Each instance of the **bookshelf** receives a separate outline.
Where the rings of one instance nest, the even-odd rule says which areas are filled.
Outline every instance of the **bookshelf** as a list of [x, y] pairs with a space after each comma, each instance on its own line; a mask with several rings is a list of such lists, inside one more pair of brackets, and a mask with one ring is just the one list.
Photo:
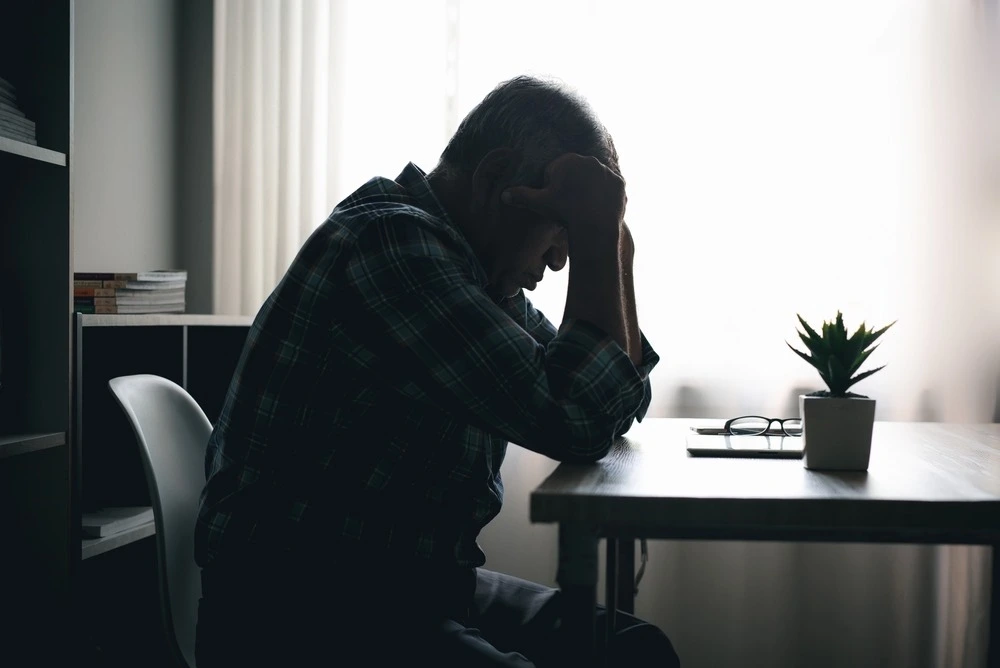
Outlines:
[[250, 317], [185, 314], [136, 314], [114, 315], [76, 313], [73, 317], [73, 430], [74, 490], [79, 500], [74, 513], [77, 539], [72, 550], [79, 563], [79, 616], [89, 643], [101, 647], [105, 660], [112, 665], [157, 666], [164, 655], [161, 638], [155, 635], [158, 622], [155, 540], [156, 528], [153, 521], [101, 538], [84, 538], [80, 529], [83, 513], [134, 506], [152, 505], [138, 445], [131, 426], [107, 385], [116, 376], [149, 373], [169, 378], [186, 389], [214, 423], [217, 418], [252, 321]]
[[248, 317], [184, 314], [147, 314], [127, 315], [75, 314], [74, 345], [75, 385], [73, 395], [75, 422], [74, 457], [79, 466], [75, 472], [81, 512], [113, 507], [150, 505], [149, 493], [136, 441], [130, 424], [108, 388], [108, 381], [117, 376], [145, 373], [154, 374], [173, 380], [187, 390], [213, 422], [217, 418], [252, 320]]
[[37, 451], [66, 445], [66, 432], [58, 432], [49, 434], [21, 434], [0, 436], [0, 459], [12, 457]]
[[3, 152], [64, 167], [66, 166], [66, 154], [29, 144], [5, 137], [0, 137], [0, 152]]
[[97, 538], [82, 538], [81, 559], [89, 559], [134, 542], [154, 535], [156, 532], [154, 520], [150, 520], [140, 525], [108, 536]]
[[54, 0], [42, 3], [5, 3], [0, 29], [0, 77], [16, 87], [17, 106], [35, 123], [37, 146], [0, 137], [0, 279], [5, 287], [0, 294], [0, 517], [3, 528], [0, 575], [3, 604], [0, 608], [0, 665], [56, 665], [72, 650], [67, 642], [52, 642], [71, 638], [72, 502], [70, 444], [72, 221], [71, 199], [73, 0]]

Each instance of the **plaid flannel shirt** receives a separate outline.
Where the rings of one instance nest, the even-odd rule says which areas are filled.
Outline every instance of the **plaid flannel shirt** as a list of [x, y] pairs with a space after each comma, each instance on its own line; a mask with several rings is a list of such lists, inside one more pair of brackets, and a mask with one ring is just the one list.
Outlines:
[[343, 201], [310, 237], [254, 320], [207, 448], [205, 485], [196, 526], [196, 558], [202, 566], [255, 545], [283, 549], [309, 544], [335, 552], [340, 547], [362, 547], [398, 557], [468, 567], [486, 562], [476, 537], [501, 509], [503, 490], [500, 469], [509, 441], [561, 461], [595, 461], [606, 454], [615, 439], [645, 414], [651, 398], [648, 374], [659, 358], [642, 336], [644, 363], [638, 370], [618, 344], [589, 322], [566, 320], [558, 331], [522, 294], [498, 302], [487, 295], [485, 271], [432, 192], [423, 172], [411, 162], [394, 181], [376, 177]]

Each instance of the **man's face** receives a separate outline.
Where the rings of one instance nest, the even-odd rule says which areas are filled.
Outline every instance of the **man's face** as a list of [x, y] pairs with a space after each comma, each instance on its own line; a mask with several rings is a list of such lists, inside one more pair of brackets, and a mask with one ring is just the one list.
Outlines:
[[472, 244], [489, 277], [488, 291], [495, 298], [515, 296], [522, 288], [533, 290], [542, 279], [546, 268], [559, 271], [566, 265], [568, 254], [568, 237], [565, 227], [559, 223], [531, 210], [502, 203], [500, 195], [504, 189], [514, 184], [512, 180], [518, 170], [518, 156], [512, 149], [502, 148], [491, 151], [480, 163], [474, 174], [471, 185], [471, 217], [475, 220]]
[[520, 289], [533, 290], [542, 279], [547, 268], [557, 272], [565, 266], [568, 256], [568, 238], [566, 230], [562, 225], [529, 211], [500, 204], [497, 214], [490, 222], [488, 252], [485, 262], [490, 282], [490, 291], [497, 297], [508, 297], [516, 295]]

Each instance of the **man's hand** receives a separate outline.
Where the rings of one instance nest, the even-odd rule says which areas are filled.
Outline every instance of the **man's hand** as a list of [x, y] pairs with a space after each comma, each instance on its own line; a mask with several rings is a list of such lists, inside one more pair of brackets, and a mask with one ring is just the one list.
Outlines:
[[637, 366], [641, 362], [632, 292], [631, 272], [634, 249], [631, 234], [623, 222], [626, 198], [623, 180], [595, 158], [565, 153], [546, 166], [543, 188], [517, 186], [506, 189], [501, 198], [505, 203], [530, 210], [566, 226], [569, 239], [570, 271], [564, 320], [576, 319], [590, 322], [612, 338]]
[[515, 186], [509, 188], [503, 193], [502, 201], [510, 205], [526, 208], [566, 226], [572, 243], [574, 234], [586, 236], [595, 231], [614, 231], [616, 238], [623, 219], [626, 202], [624, 183], [621, 178], [600, 162], [597, 158], [569, 153], [556, 158], [546, 166], [544, 184], [542, 188]]

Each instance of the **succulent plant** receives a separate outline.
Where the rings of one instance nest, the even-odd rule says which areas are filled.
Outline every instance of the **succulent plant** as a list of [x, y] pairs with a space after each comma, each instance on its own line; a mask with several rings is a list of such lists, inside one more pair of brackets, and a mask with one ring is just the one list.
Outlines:
[[867, 329], [864, 322], [853, 335], [849, 336], [843, 322], [842, 314], [839, 310], [834, 322], [824, 322], [821, 329], [822, 335], [818, 333], [798, 314], [798, 319], [806, 333], [796, 332], [812, 355], [807, 355], [786, 342], [793, 351], [816, 369], [827, 386], [829, 391], [814, 392], [811, 396], [842, 397], [863, 397], [847, 391], [851, 386], [881, 370], [885, 365], [855, 375], [861, 366], [878, 346], [872, 347], [873, 343], [895, 323], [895, 321], [879, 330]]

